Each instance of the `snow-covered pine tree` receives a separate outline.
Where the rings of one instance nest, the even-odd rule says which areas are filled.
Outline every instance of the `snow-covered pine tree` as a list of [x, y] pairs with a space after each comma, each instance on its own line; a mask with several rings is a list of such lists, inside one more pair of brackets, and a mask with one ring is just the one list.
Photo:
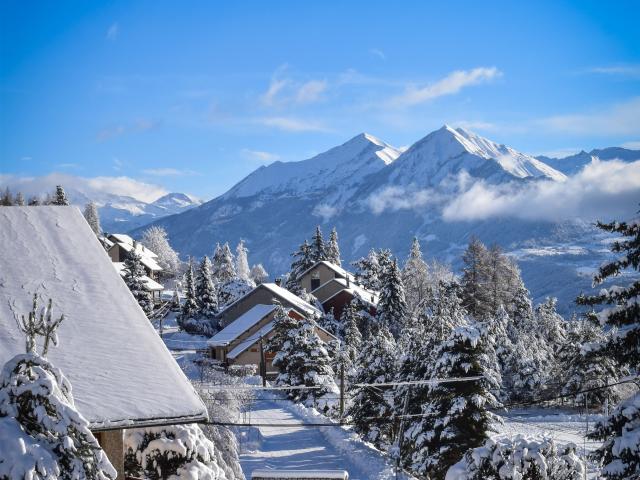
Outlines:
[[29, 197], [28, 204], [28, 206], [37, 206], [41, 204], [41, 200], [35, 195], [31, 195], [33, 196]]
[[227, 242], [222, 247], [217, 243], [212, 263], [212, 278], [215, 284], [223, 284], [236, 278], [236, 272], [234, 264], [234, 259], [228, 244]]
[[590, 389], [597, 389], [586, 394], [578, 392], [573, 399], [578, 406], [583, 406], [586, 399], [591, 407], [600, 407], [606, 402], [614, 406], [621, 399], [615, 387], [602, 388], [609, 384], [616, 383], [621, 375], [628, 373], [626, 369], [621, 370], [615, 361], [598, 350], [598, 346], [606, 342], [607, 335], [612, 333], [605, 334], [600, 327], [588, 319], [576, 320], [569, 321], [567, 326], [564, 345], [559, 354], [560, 359], [559, 364], [558, 377], [566, 379], [561, 394], [568, 394]]
[[356, 364], [358, 355], [361, 349], [363, 340], [361, 333], [358, 327], [358, 323], [359, 319], [358, 314], [359, 308], [356, 302], [352, 301], [343, 309], [341, 317], [341, 323], [343, 339], [342, 345], [342, 357], [345, 362], [345, 371], [349, 373]]
[[56, 192], [51, 204], [55, 205], [64, 206], [68, 206], [69, 202], [66, 196], [65, 190], [64, 190], [63, 186], [59, 185], [57, 186], [56, 187]]
[[403, 282], [396, 261], [390, 264], [389, 272], [384, 276], [384, 282], [381, 289], [379, 302], [377, 308], [378, 321], [382, 324], [386, 325], [394, 336], [394, 338], [398, 338], [402, 329], [410, 322], [410, 317], [406, 303]]
[[[333, 307], [328, 311], [321, 315], [317, 322], [319, 326], [326, 330], [330, 333], [338, 337], [338, 338], [342, 338], [342, 326], [340, 320], [335, 318]], [[308, 302], [311, 303], [313, 306], [313, 302]], [[322, 308], [319, 309], [322, 311]]]
[[487, 308], [488, 301], [487, 282], [487, 263], [488, 251], [485, 245], [476, 237], [472, 237], [466, 250], [463, 255], [464, 268], [461, 282], [463, 287], [463, 304], [468, 312], [478, 320], [490, 313]]
[[[579, 304], [594, 307], [598, 305], [606, 305], [604, 309], [598, 313], [592, 313], [591, 317], [599, 321], [604, 328], [616, 330], [615, 334], [608, 337], [598, 350], [622, 367], [628, 367], [637, 370], [640, 365], [640, 304], [637, 300], [640, 295], [640, 280], [636, 279], [626, 286], [612, 286], [603, 289], [596, 295], [588, 296], [582, 295], [576, 300]], [[603, 445], [593, 455], [604, 464], [602, 474], [609, 479], [633, 478], [640, 476], [640, 393], [636, 393], [620, 404], [609, 418], [597, 424], [589, 438], [604, 441]], [[611, 249], [614, 254], [620, 254], [619, 257], [601, 266], [593, 281], [594, 286], [603, 283], [606, 279], [619, 276], [625, 269], [640, 270], [640, 219], [636, 218], [626, 222], [597, 223], [599, 228], [607, 232], [618, 234], [622, 237], [611, 244]]]
[[254, 283], [257, 285], [264, 283], [268, 280], [269, 274], [261, 263], [253, 265], [250, 272], [250, 276]]
[[407, 444], [405, 463], [411, 470], [434, 479], [443, 480], [450, 466], [458, 462], [469, 449], [479, 447], [489, 436], [497, 417], [488, 410], [498, 406], [499, 402], [490, 392], [498, 389], [500, 384], [500, 375], [489, 351], [491, 347], [481, 326], [477, 325], [468, 325], [456, 329], [447, 341], [443, 342], [435, 353], [436, 360], [433, 369], [433, 378], [438, 379], [481, 376], [481, 379], [464, 382], [438, 383], [431, 386], [428, 393], [429, 401], [422, 406], [423, 417], [414, 422], [405, 433]]
[[373, 249], [371, 249], [366, 257], [363, 257], [351, 263], [356, 270], [356, 282], [362, 285], [366, 288], [376, 291], [380, 291], [380, 266], [378, 262], [378, 257], [377, 252]]
[[515, 372], [511, 370], [514, 365], [514, 354], [515, 348], [508, 335], [508, 331], [511, 320], [504, 306], [500, 305], [497, 312], [494, 317], [483, 322], [485, 328], [488, 334], [488, 339], [492, 342], [493, 353], [498, 366], [502, 382], [499, 392], [493, 392], [501, 401], [505, 401], [512, 395], [512, 384], [511, 380]]
[[301, 288], [299, 284], [299, 279], [300, 275], [316, 263], [313, 259], [312, 249], [307, 240], [305, 240], [300, 246], [297, 251], [293, 252], [291, 255], [293, 259], [288, 277], [285, 286], [285, 288], [297, 294]]
[[168, 277], [175, 277], [179, 275], [182, 265], [178, 255], [171, 246], [168, 240], [166, 231], [163, 227], [155, 226], [151, 226], [143, 232], [142, 239], [142, 243], [150, 250], [158, 256], [157, 262], [163, 269], [162, 275]]
[[414, 237], [409, 255], [402, 270], [402, 280], [405, 288], [406, 300], [408, 309], [412, 316], [417, 317], [420, 311], [424, 306], [430, 285], [429, 278], [429, 269], [423, 258], [418, 237]]
[[585, 466], [583, 460], [577, 455], [575, 443], [560, 447], [551, 439], [520, 436], [514, 437], [500, 437], [493, 439], [488, 439], [482, 446], [469, 450], [461, 461], [451, 467], [447, 473], [446, 480], [484, 480], [488, 479], [559, 480], [581, 480], [585, 472]]
[[439, 282], [435, 287], [431, 287], [423, 309], [420, 316], [420, 321], [425, 327], [425, 332], [436, 342], [441, 342], [448, 338], [453, 330], [468, 323], [467, 317], [468, 313], [461, 304], [461, 285], [455, 281], [450, 281], [449, 283]]
[[337, 266], [341, 266], [342, 264], [338, 240], [338, 236], [336, 228], [334, 226], [330, 234], [329, 242], [326, 248], [326, 252], [327, 260]]
[[311, 242], [311, 258], [314, 263], [325, 260], [328, 260], [327, 248], [324, 242], [321, 230], [319, 226], [317, 226]]
[[142, 265], [140, 257], [133, 248], [127, 255], [124, 262], [124, 280], [126, 284], [142, 309], [147, 316], [152, 313], [154, 308], [152, 298], [150, 292], [146, 290], [143, 278], [145, 275], [145, 271]]
[[126, 430], [124, 439], [125, 455], [125, 471], [128, 476], [145, 478], [151, 480], [157, 480], [171, 478], [187, 478], [229, 480], [224, 471], [217, 463], [215, 447], [212, 441], [207, 438], [198, 424], [187, 424]]
[[[391, 400], [383, 389], [365, 386], [353, 386], [350, 390], [351, 400], [346, 413], [353, 421], [355, 430], [359, 433], [368, 441], [379, 447], [387, 446], [391, 443], [393, 425], [390, 419], [392, 412]], [[396, 344], [386, 325], [382, 324], [364, 341], [356, 362], [359, 367], [354, 370], [349, 378], [350, 385], [393, 382], [396, 378]]]
[[7, 187], [6, 187], [3, 193], [0, 197], [0, 206], [10, 206], [14, 205], [14, 199], [12, 194], [9, 188]]
[[100, 223], [98, 211], [96, 205], [93, 201], [86, 204], [83, 214], [89, 225], [93, 231], [97, 236], [101, 235], [102, 231]]
[[204, 256], [199, 266], [196, 279], [195, 294], [196, 300], [198, 307], [199, 316], [209, 319], [214, 318], [218, 310], [217, 297], [217, 293], [214, 285], [211, 279], [211, 263], [208, 257]]
[[[285, 353], [279, 353], [284, 352], [291, 348], [290, 338], [297, 327], [297, 320], [291, 317], [285, 308], [280, 304], [276, 303], [276, 311], [273, 322], [274, 322], [273, 334], [266, 343], [265, 350], [275, 355], [272, 363], [274, 367], [278, 368], [281, 374], [285, 375], [288, 370], [289, 356]], [[279, 381], [286, 385], [293, 384], [293, 382], [301, 383], [301, 379], [297, 378], [291, 379], [288, 376], [283, 376]]]
[[253, 283], [250, 272], [248, 260], [248, 249], [245, 247], [243, 239], [242, 241], [241, 239], [236, 248], [236, 255], [235, 259], [236, 263], [236, 274], [237, 278], [245, 282], [249, 283]]
[[50, 306], [38, 316], [36, 299], [28, 318], [22, 317], [20, 325], [26, 336], [27, 352], [15, 356], [6, 363], [0, 373], [0, 438], [2, 442], [0, 449], [0, 479], [16, 478], [50, 480], [61, 478], [84, 480], [107, 480], [116, 478], [116, 472], [90, 430], [88, 422], [75, 408], [71, 385], [63, 373], [44, 357], [36, 353], [36, 336], [44, 336], [44, 344], [57, 339], [55, 330], [64, 317], [52, 320]]
[[16, 194], [14, 202], [16, 206], [25, 206], [25, 200], [24, 196], [22, 192], [18, 191]]
[[178, 318], [178, 322], [184, 329], [188, 320], [198, 318], [198, 309], [199, 311], [196, 295], [193, 265], [191, 258], [185, 275], [184, 301], [182, 305], [180, 316]]

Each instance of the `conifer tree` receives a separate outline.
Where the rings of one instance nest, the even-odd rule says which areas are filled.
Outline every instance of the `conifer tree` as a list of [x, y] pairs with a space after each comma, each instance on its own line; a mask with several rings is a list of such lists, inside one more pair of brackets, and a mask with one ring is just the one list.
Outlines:
[[10, 206], [14, 205], [14, 201], [13, 196], [9, 188], [7, 187], [6, 187], [4, 192], [3, 193], [0, 197], [0, 206]]
[[380, 266], [378, 262], [378, 253], [373, 249], [371, 249], [366, 257], [363, 257], [358, 260], [353, 262], [352, 264], [356, 269], [356, 282], [371, 290], [379, 291], [381, 287], [380, 282]]
[[424, 418], [420, 418], [407, 429], [405, 436], [408, 445], [405, 461], [411, 470], [434, 479], [444, 479], [448, 468], [461, 459], [468, 449], [479, 447], [489, 437], [495, 417], [488, 409], [499, 406], [498, 401], [490, 392], [499, 388], [500, 381], [497, 365], [493, 364], [485, 332], [475, 326], [464, 326], [456, 329], [447, 341], [443, 342], [434, 354], [436, 359], [433, 370], [433, 378], [484, 377], [477, 380], [465, 382], [439, 383], [431, 385], [429, 389], [429, 401], [421, 406]]
[[341, 323], [343, 335], [342, 350], [342, 357], [345, 362], [345, 369], [348, 373], [356, 364], [357, 358], [361, 348], [363, 339], [360, 331], [358, 327], [358, 303], [353, 301], [346, 305], [342, 312], [341, 319]]
[[316, 263], [314, 262], [311, 248], [306, 239], [297, 251], [290, 254], [293, 258], [289, 275], [285, 287], [296, 294], [300, 289], [299, 280], [300, 275]]
[[214, 285], [211, 279], [211, 263], [208, 257], [204, 256], [199, 266], [196, 280], [195, 293], [196, 301], [198, 306], [199, 316], [209, 319], [214, 318], [218, 310], [217, 297], [217, 293]]
[[195, 318], [198, 316], [198, 305], [196, 297], [195, 285], [193, 267], [192, 261], [190, 260], [185, 276], [184, 300], [179, 319], [183, 325], [187, 320]]
[[[274, 322], [273, 334], [266, 343], [266, 350], [271, 353], [275, 354], [273, 361], [273, 366], [278, 368], [280, 372], [288, 372], [289, 358], [286, 354], [278, 354], [290, 348], [290, 339], [294, 331], [297, 327], [297, 320], [291, 317], [281, 304], [276, 303], [276, 311], [273, 322]], [[297, 378], [292, 379], [288, 378], [282, 378], [282, 383], [296, 382], [300, 385], [301, 379]]]
[[41, 202], [39, 198], [36, 196], [34, 195], [29, 198], [28, 203], [29, 206], [37, 206], [41, 204]]
[[15, 205], [20, 206], [25, 206], [25, 199], [23, 194], [19, 191], [16, 195], [15, 198], [15, 202], [14, 200]]
[[311, 247], [311, 258], [314, 263], [325, 260], [328, 260], [327, 249], [324, 242], [321, 230], [318, 225], [312, 238]]
[[[592, 313], [590, 316], [606, 328], [616, 330], [615, 335], [608, 336], [598, 349], [600, 353], [615, 361], [619, 367], [629, 367], [637, 371], [640, 364], [640, 304], [637, 300], [640, 295], [640, 280], [635, 280], [626, 286], [612, 286], [601, 289], [598, 294], [589, 296], [582, 295], [576, 300], [579, 304], [594, 307], [598, 305], [605, 305], [604, 309], [598, 313]], [[640, 475], [640, 444], [640, 393], [636, 393], [616, 408], [610, 417], [597, 424], [589, 438], [605, 442], [593, 455], [604, 464], [602, 474], [609, 479], [633, 478]], [[626, 269], [640, 270], [640, 220], [634, 219], [627, 222], [597, 223], [601, 230], [611, 233], [619, 234], [621, 238], [612, 243], [610, 250], [619, 257], [601, 266], [593, 281], [594, 287], [611, 278], [619, 276]]]
[[150, 293], [145, 287], [143, 278], [145, 275], [145, 271], [142, 265], [140, 257], [133, 248], [128, 254], [124, 262], [124, 280], [127, 285], [140, 306], [147, 316], [153, 312], [153, 301]]
[[52, 200], [52, 204], [55, 205], [64, 206], [68, 206], [69, 204], [64, 188], [60, 185], [56, 186], [56, 191], [54, 199]]
[[[355, 386], [350, 390], [351, 401], [347, 413], [354, 423], [354, 429], [366, 439], [379, 447], [389, 445], [392, 435], [392, 423], [388, 421], [392, 411], [392, 406], [383, 389]], [[395, 365], [396, 361], [396, 345], [392, 335], [383, 323], [363, 343], [357, 359], [358, 368], [354, 369], [349, 379], [351, 385], [358, 384], [385, 383], [394, 381], [396, 377]]]
[[84, 210], [84, 216], [87, 222], [93, 231], [97, 236], [101, 235], [102, 231], [100, 223], [98, 211], [95, 203], [91, 201], [92, 202], [87, 203]]
[[389, 329], [396, 339], [398, 338], [402, 329], [409, 321], [409, 314], [406, 303], [403, 283], [400, 274], [396, 260], [390, 266], [388, 274], [385, 275], [383, 284], [377, 309], [378, 319], [381, 324], [385, 324]]
[[342, 265], [341, 257], [339, 247], [338, 240], [338, 236], [336, 228], [334, 226], [330, 234], [329, 242], [327, 246], [326, 251], [327, 260], [335, 265], [340, 266]]

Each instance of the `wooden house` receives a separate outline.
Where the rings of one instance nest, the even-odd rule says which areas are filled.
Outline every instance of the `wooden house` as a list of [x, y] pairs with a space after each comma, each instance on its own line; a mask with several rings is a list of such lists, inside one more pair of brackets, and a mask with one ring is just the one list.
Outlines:
[[274, 283], [264, 283], [257, 286], [245, 295], [234, 302], [218, 314], [221, 326], [225, 327], [257, 305], [272, 305], [279, 303], [286, 308], [291, 308], [303, 315], [319, 315], [322, 313], [315, 307], [306, 302], [294, 294]]
[[[265, 373], [270, 374], [276, 373], [272, 363], [274, 353], [264, 351], [264, 346], [274, 333], [274, 322], [277, 306], [272, 304], [257, 304], [241, 315], [210, 339], [208, 343], [211, 352], [211, 356], [227, 365], [254, 365], [259, 368], [263, 354], [265, 358]], [[335, 339], [333, 335], [320, 327], [317, 327], [316, 332], [321, 340], [325, 343]], [[305, 316], [293, 308], [287, 308], [287, 314], [293, 319], [302, 320]]]
[[121, 263], [125, 261], [129, 252], [134, 250], [140, 257], [141, 262], [145, 270], [147, 276], [152, 280], [157, 281], [163, 269], [157, 262], [158, 256], [142, 244], [126, 234], [109, 234], [103, 242], [108, 247], [107, 252], [113, 263]]
[[24, 350], [24, 340], [15, 319], [31, 310], [32, 294], [41, 295], [44, 302], [52, 298], [54, 315], [64, 314], [65, 318], [58, 331], [60, 342], [58, 347], [50, 349], [48, 359], [61, 370], [71, 383], [76, 408], [84, 417], [118, 473], [118, 478], [124, 478], [123, 429], [207, 421], [208, 415], [205, 406], [157, 334], [107, 257], [102, 246], [78, 209], [70, 206], [37, 206], [0, 208], [0, 243], [3, 247], [0, 256], [0, 366]]

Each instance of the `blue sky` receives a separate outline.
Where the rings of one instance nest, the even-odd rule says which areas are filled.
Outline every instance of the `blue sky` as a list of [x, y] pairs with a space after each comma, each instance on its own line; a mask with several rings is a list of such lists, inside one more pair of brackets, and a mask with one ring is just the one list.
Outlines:
[[0, 6], [0, 174], [14, 178], [58, 172], [81, 177], [130, 177], [127, 188], [154, 196], [155, 189], [146, 190], [138, 182], [209, 198], [221, 193], [263, 163], [305, 159], [366, 131], [396, 146], [408, 145], [445, 123], [461, 126], [530, 154], [549, 153], [616, 145], [640, 146], [640, 4], [636, 2], [324, 2], [60, 2], [3, 2]]

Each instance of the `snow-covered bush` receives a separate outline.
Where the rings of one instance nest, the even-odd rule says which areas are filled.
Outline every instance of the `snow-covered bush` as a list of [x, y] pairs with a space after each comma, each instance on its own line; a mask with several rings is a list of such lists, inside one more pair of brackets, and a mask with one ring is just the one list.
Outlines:
[[75, 408], [70, 384], [59, 369], [55, 368], [49, 361], [34, 352], [15, 356], [6, 363], [0, 376], [0, 479], [24, 478], [43, 479], [65, 478], [106, 480], [115, 478], [116, 472], [88, 427], [88, 423]]
[[166, 479], [223, 480], [227, 478], [224, 472], [217, 463], [215, 449], [213, 442], [207, 438], [197, 424], [187, 424], [126, 430], [124, 439], [125, 455], [125, 473], [130, 476], [142, 477], [153, 480]]
[[480, 447], [469, 450], [461, 461], [451, 467], [446, 475], [445, 480], [579, 480], [583, 478], [585, 465], [576, 453], [576, 447], [573, 443], [560, 448], [552, 439], [530, 438], [523, 436], [517, 436], [513, 439], [504, 437], [489, 439]]

